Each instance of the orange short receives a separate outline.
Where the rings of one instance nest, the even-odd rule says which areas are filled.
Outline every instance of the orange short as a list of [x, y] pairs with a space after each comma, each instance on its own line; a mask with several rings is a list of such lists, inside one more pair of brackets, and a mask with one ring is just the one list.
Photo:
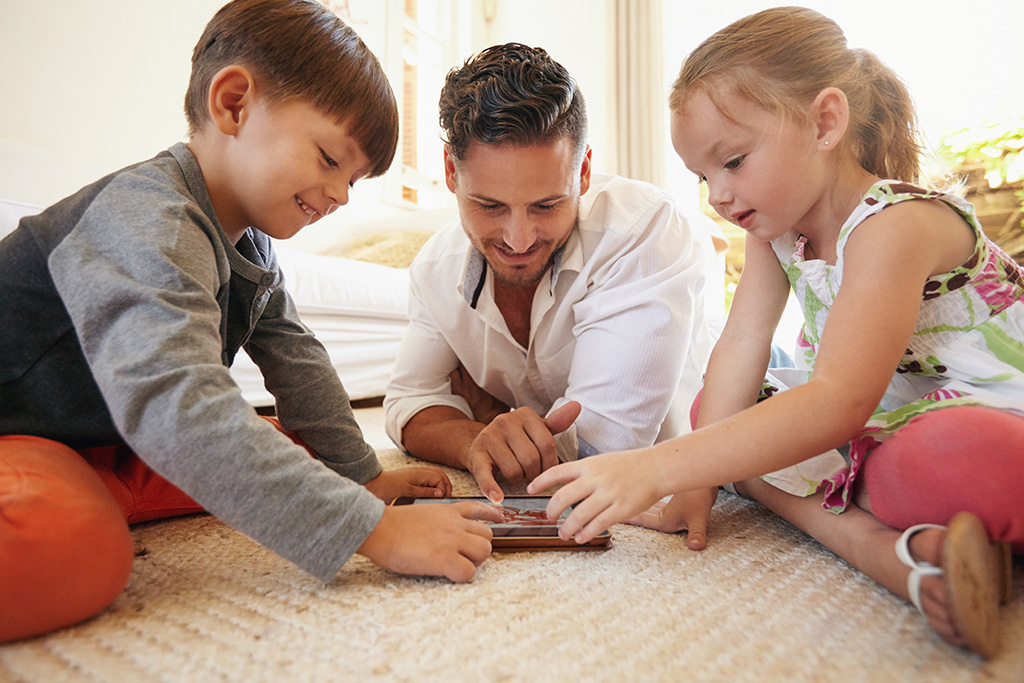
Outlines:
[[[204, 511], [195, 501], [150, 469], [125, 446], [76, 450], [55, 441], [32, 436], [0, 435], [0, 642], [37, 635], [84, 620], [108, 606], [126, 586], [135, 556], [128, 524]], [[267, 418], [280, 428], [277, 419]]]

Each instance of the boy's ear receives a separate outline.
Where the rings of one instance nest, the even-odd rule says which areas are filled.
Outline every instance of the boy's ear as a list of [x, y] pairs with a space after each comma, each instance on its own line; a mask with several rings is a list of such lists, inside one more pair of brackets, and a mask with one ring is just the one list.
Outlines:
[[815, 99], [812, 108], [812, 118], [817, 130], [817, 143], [819, 150], [823, 151], [836, 148], [844, 135], [849, 122], [849, 107], [845, 92], [832, 86], [821, 91]]
[[213, 76], [210, 88], [208, 104], [212, 120], [221, 133], [234, 136], [247, 118], [247, 107], [252, 104], [255, 98], [255, 82], [249, 71], [240, 65], [232, 65], [223, 68]]

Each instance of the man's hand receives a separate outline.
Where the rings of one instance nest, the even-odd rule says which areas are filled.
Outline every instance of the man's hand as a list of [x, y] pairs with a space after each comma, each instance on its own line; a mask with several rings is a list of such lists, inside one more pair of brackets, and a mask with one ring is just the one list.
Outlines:
[[693, 550], [701, 550], [706, 547], [707, 527], [711, 509], [717, 499], [718, 487], [693, 490], [676, 494], [667, 503], [660, 501], [646, 511], [628, 520], [626, 522], [667, 533], [674, 533], [688, 529], [687, 546]]
[[579, 415], [581, 408], [579, 402], [571, 401], [543, 419], [532, 408], [524, 407], [496, 416], [474, 439], [465, 456], [464, 465], [474, 476], [483, 494], [496, 503], [503, 501], [504, 494], [495, 479], [494, 472], [496, 467], [507, 481], [515, 482], [534, 478], [558, 463], [556, 443], [553, 435], [568, 429]]
[[442, 497], [451, 496], [452, 486], [450, 479], [441, 469], [434, 467], [407, 467], [394, 470], [381, 472], [378, 476], [366, 483], [364, 487], [387, 504], [399, 497]]
[[497, 522], [503, 521], [500, 509], [480, 502], [463, 502], [451, 504], [388, 506], [376, 527], [357, 551], [380, 567], [403, 574], [443, 576], [457, 582], [466, 582], [473, 578], [476, 568], [490, 555], [492, 532], [484, 521]]
[[500, 401], [479, 387], [461, 364], [460, 366], [449, 374], [452, 393], [465, 399], [472, 411], [475, 420], [486, 425], [499, 415], [509, 412], [509, 406]]

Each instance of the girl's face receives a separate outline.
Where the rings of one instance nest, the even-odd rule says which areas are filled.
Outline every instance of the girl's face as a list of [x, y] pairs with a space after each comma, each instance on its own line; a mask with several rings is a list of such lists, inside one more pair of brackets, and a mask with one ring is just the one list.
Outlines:
[[673, 146], [685, 165], [708, 185], [708, 202], [721, 217], [739, 226], [756, 239], [767, 242], [785, 234], [805, 221], [820, 196], [813, 191], [822, 173], [813, 127], [809, 124], [801, 125], [783, 116], [774, 114], [739, 96], [729, 95], [720, 99], [729, 114], [727, 118], [705, 92], [698, 92], [687, 101], [682, 111], [673, 115], [671, 130]]

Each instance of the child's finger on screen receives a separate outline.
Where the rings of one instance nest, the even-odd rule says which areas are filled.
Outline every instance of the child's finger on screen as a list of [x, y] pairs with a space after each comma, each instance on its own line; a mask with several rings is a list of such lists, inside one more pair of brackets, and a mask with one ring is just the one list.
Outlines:
[[483, 522], [487, 521], [495, 523], [501, 523], [504, 518], [500, 508], [482, 502], [470, 501], [455, 503], [451, 506], [458, 510], [460, 514], [468, 519], [477, 520]]
[[607, 508], [607, 504], [593, 496], [588, 496], [575, 504], [567, 519], [562, 523], [559, 535], [566, 540], [571, 538], [580, 543], [589, 541], [590, 537], [583, 538], [582, 534], [587, 524], [591, 522], [596, 518]]

